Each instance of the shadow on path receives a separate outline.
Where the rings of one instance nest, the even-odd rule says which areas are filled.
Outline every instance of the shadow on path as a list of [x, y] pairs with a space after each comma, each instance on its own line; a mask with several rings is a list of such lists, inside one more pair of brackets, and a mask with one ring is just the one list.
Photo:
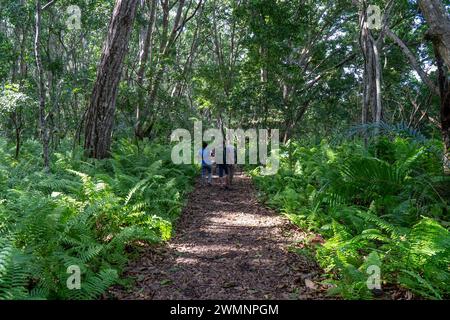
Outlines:
[[300, 241], [308, 235], [293, 226], [283, 217], [258, 203], [255, 191], [249, 177], [237, 174], [232, 190], [223, 190], [215, 179], [212, 186], [201, 186], [198, 182], [188, 201], [178, 222], [176, 236], [166, 245], [157, 249], [149, 248], [138, 260], [131, 263], [126, 271], [126, 275], [137, 279], [134, 287], [131, 291], [115, 288], [110, 291], [118, 299], [310, 299], [319, 299], [323, 296], [306, 287], [304, 280], [313, 278], [320, 273], [316, 264], [307, 258], [288, 251], [287, 247], [295, 241]]

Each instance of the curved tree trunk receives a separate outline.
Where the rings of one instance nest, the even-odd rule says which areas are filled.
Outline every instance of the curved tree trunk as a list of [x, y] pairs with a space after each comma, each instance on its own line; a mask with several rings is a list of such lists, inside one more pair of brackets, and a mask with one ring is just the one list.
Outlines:
[[85, 140], [84, 146], [86, 154], [90, 157], [101, 159], [108, 157], [110, 153], [111, 142], [117, 92], [123, 67], [123, 61], [128, 50], [128, 44], [136, 12], [138, 0], [117, 0], [109, 26], [108, 35], [103, 48], [100, 65], [98, 66], [97, 77], [94, 87], [89, 108], [86, 115]]

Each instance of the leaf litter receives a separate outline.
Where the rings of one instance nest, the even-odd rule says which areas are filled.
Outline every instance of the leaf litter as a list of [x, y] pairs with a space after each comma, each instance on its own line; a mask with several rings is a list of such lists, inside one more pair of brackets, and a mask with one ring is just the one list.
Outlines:
[[235, 176], [232, 190], [225, 190], [220, 187], [216, 178], [212, 186], [201, 186], [199, 181], [190, 196], [177, 225], [175, 236], [166, 244], [158, 246], [148, 246], [137, 260], [131, 262], [125, 271], [125, 275], [134, 278], [135, 282], [132, 288], [117, 286], [110, 289], [109, 295], [117, 299], [176, 299], [185, 300], [200, 299], [237, 300], [274, 299], [326, 299], [325, 289], [319, 285], [323, 273], [313, 259], [295, 253], [288, 249], [294, 243], [303, 241], [312, 235], [303, 231], [294, 226], [284, 217], [259, 203], [256, 192], [249, 177], [242, 174]]

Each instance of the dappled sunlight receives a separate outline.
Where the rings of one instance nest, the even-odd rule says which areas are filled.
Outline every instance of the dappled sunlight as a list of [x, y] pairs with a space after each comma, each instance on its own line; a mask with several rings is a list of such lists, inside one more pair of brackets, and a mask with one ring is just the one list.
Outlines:
[[[258, 204], [250, 179], [245, 176], [238, 176], [232, 190], [225, 192], [215, 185], [208, 187], [197, 186], [184, 211], [174, 238], [160, 255], [152, 255], [136, 263], [137, 270], [130, 266], [129, 274], [135, 276], [147, 270], [151, 275], [144, 281], [138, 281], [137, 286], [145, 291], [139, 294], [127, 293], [131, 298], [176, 299], [290, 299], [293, 292], [300, 290], [304, 294], [314, 294], [298, 284], [302, 276], [295, 270], [304, 269], [309, 271], [316, 268], [315, 263], [301, 256], [291, 253], [286, 249], [298, 236], [303, 238], [303, 234], [291, 229], [288, 222], [281, 216]], [[287, 230], [292, 236], [285, 236]]]
[[237, 251], [241, 252], [250, 251], [242, 247], [234, 246], [232, 244], [216, 245], [218, 244], [206, 245], [200, 245], [196, 244], [194, 245], [175, 245], [178, 254], [179, 252], [180, 254], [187, 253], [200, 254], [215, 255], [229, 253], [233, 251]]
[[[320, 299], [327, 294], [346, 299], [450, 299], [450, 31], [449, 0], [349, 0], [345, 1], [213, 0], [0, 0], [0, 300], [57, 299]], [[127, 277], [136, 278], [136, 287]]]
[[191, 265], [197, 265], [199, 262], [199, 260], [194, 258], [183, 257], [179, 257], [175, 259], [176, 264]]
[[211, 223], [219, 228], [224, 225], [228, 226], [241, 227], [265, 227], [263, 226], [274, 227], [281, 226], [283, 222], [277, 221], [273, 221], [273, 219], [261, 219], [260, 215], [254, 214], [245, 214], [245, 217], [242, 216], [242, 214], [230, 214], [225, 217], [223, 216], [212, 217], [207, 219]]

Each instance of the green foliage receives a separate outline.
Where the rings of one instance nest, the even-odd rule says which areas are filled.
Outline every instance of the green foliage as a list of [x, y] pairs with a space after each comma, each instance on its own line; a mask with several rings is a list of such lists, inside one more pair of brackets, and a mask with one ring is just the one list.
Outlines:
[[[29, 141], [24, 144], [23, 157], [18, 163], [5, 151], [0, 152], [0, 271], [0, 299], [93, 299], [99, 297], [108, 287], [117, 282], [121, 270], [129, 258], [127, 248], [139, 242], [155, 243], [170, 239], [173, 223], [181, 211], [184, 195], [189, 189], [196, 170], [189, 166], [176, 168], [170, 161], [170, 149], [157, 145], [145, 145], [141, 151], [126, 141], [120, 141], [117, 145], [112, 159], [87, 163], [68, 152], [55, 154], [55, 164], [51, 174], [40, 172], [40, 147]], [[69, 276], [66, 269], [70, 266], [78, 266], [81, 271], [81, 290], [69, 290], [65, 284]]]
[[30, 98], [25, 94], [19, 91], [19, 87], [16, 85], [11, 85], [7, 84], [0, 93], [0, 114], [8, 114], [15, 111], [17, 108], [26, 106], [26, 104], [33, 104]]
[[373, 296], [366, 283], [368, 278], [367, 269], [370, 265], [380, 266], [383, 284], [402, 286], [423, 297], [434, 299], [442, 299], [450, 297], [450, 247], [448, 190], [450, 179], [441, 174], [440, 145], [433, 141], [401, 136], [390, 131], [389, 135], [380, 136], [370, 141], [367, 149], [361, 147], [360, 141], [342, 143], [334, 147], [324, 142], [311, 148], [303, 147], [299, 143], [290, 141], [284, 148], [281, 167], [276, 176], [260, 176], [258, 167], [251, 172], [259, 189], [264, 192], [269, 204], [284, 213], [297, 225], [320, 233], [326, 237], [326, 242], [317, 248], [315, 256], [320, 265], [331, 275], [327, 282], [333, 285], [329, 294], [336, 294], [348, 299], [369, 299]]
[[15, 58], [15, 54], [14, 50], [13, 45], [6, 35], [2, 32], [0, 32], [0, 79], [2, 79], [6, 78], [12, 65]]

